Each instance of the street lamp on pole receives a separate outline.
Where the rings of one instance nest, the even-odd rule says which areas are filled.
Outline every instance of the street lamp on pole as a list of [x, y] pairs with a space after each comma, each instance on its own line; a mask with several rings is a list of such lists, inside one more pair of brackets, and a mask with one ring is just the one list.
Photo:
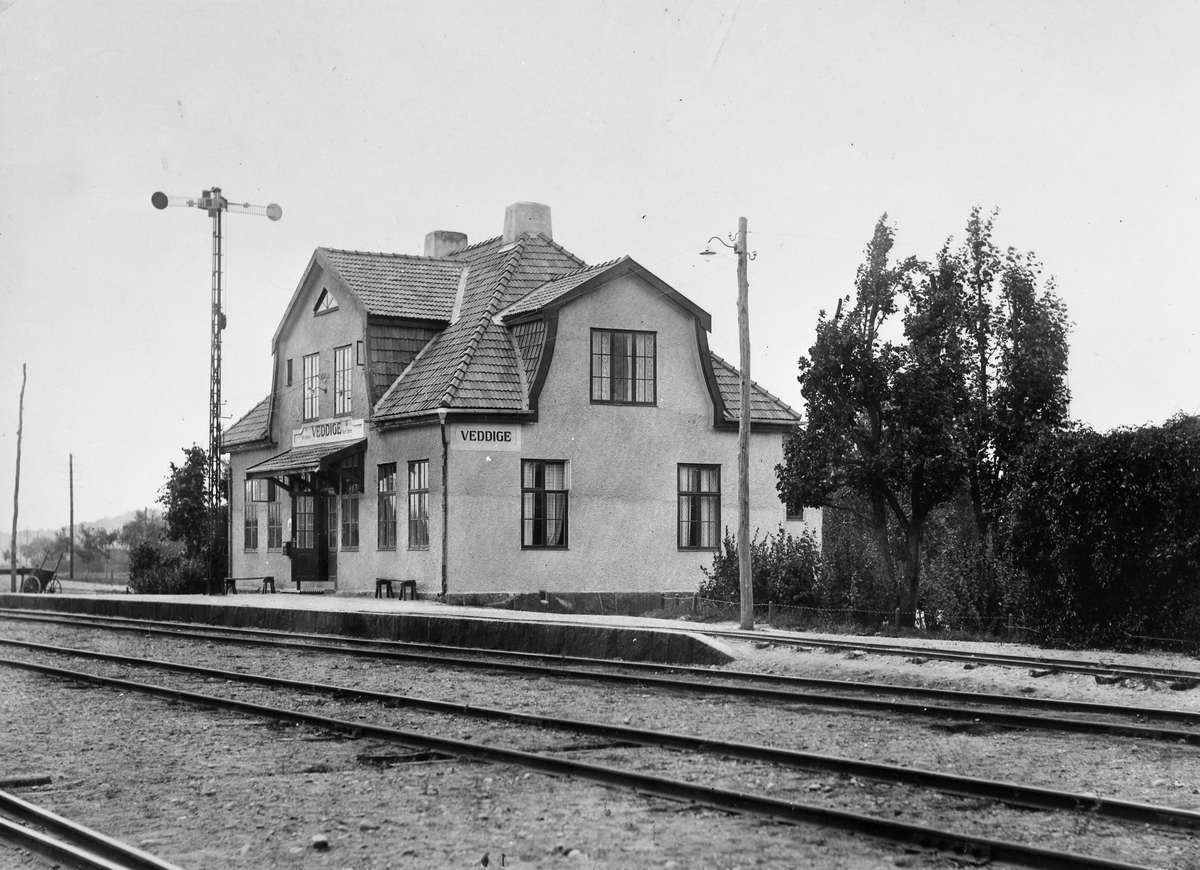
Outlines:
[[[737, 256], [739, 345], [740, 349], [740, 406], [738, 448], [738, 529], [737, 534], [740, 600], [740, 628], [747, 631], [753, 629], [753, 607], [752, 570], [750, 546], [749, 493], [749, 440], [751, 424], [750, 391], [750, 345], [748, 319], [748, 287], [747, 264], [756, 254], [747, 252], [747, 218], [740, 217], [736, 239], [732, 237], [732, 245], [717, 237], [709, 238], [709, 244], [715, 240], [734, 250]], [[709, 245], [701, 255], [708, 256], [716, 254]]]

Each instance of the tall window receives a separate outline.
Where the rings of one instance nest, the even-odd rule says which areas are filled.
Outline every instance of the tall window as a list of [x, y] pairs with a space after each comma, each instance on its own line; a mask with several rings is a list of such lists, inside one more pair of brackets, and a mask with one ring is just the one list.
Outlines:
[[254, 551], [258, 549], [259, 527], [258, 509], [253, 496], [253, 484], [260, 482], [248, 480], [245, 482], [244, 505], [244, 551]]
[[351, 413], [351, 400], [352, 396], [351, 381], [351, 345], [335, 348], [334, 354], [335, 380], [335, 404], [334, 411], [335, 415], [347, 415]]
[[344, 475], [340, 479], [341, 505], [341, 545], [343, 549], [357, 549], [359, 545], [359, 509], [360, 497], [363, 487], [361, 456], [355, 455], [342, 460], [341, 467]]
[[339, 531], [338, 514], [338, 496], [334, 493], [328, 493], [324, 494], [325, 501], [327, 545], [330, 552], [338, 550], [338, 535]]
[[591, 333], [591, 401], [601, 403], [656, 404], [656, 342], [654, 333], [593, 329]]
[[429, 528], [428, 505], [429, 494], [428, 473], [428, 459], [408, 462], [408, 548], [413, 550], [429, 548]]
[[716, 549], [720, 543], [720, 465], [695, 465], [679, 464], [678, 469], [678, 548], [683, 549]]
[[522, 460], [522, 548], [567, 548], [568, 494], [567, 463], [562, 461]]
[[274, 482], [268, 482], [266, 498], [268, 499], [267, 512], [267, 544], [268, 550], [281, 550], [283, 545], [283, 534], [282, 505], [278, 497]]
[[319, 418], [320, 370], [319, 354], [312, 354], [303, 357], [303, 415], [305, 420], [310, 420]]
[[378, 507], [377, 511], [378, 527], [377, 545], [379, 549], [395, 549], [397, 537], [396, 488], [396, 462], [378, 465]]

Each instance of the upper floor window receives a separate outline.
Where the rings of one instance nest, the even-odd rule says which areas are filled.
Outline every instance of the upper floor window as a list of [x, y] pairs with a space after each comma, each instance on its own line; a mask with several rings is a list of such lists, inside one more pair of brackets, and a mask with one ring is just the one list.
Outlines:
[[563, 461], [522, 460], [522, 548], [567, 548], [568, 495], [569, 485], [567, 463]]
[[335, 348], [334, 356], [335, 375], [334, 379], [335, 395], [335, 404], [334, 411], [335, 415], [347, 415], [351, 413], [351, 404], [352, 394], [351, 383], [352, 349], [350, 345]]
[[591, 401], [599, 403], [643, 404], [656, 404], [656, 338], [655, 333], [595, 329], [591, 330]]
[[319, 415], [320, 375], [320, 359], [319, 354], [313, 354], [303, 357], [303, 417], [307, 420], [317, 419]]
[[327, 289], [323, 289], [314, 308], [314, 316], [332, 311], [337, 310], [338, 306], [336, 300]]
[[720, 466], [680, 464], [678, 468], [678, 548], [683, 549], [717, 549], [720, 545]]

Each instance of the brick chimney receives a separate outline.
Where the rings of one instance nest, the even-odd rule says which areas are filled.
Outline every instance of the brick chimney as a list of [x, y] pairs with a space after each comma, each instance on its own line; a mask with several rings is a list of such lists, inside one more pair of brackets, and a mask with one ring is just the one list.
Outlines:
[[440, 258], [467, 246], [468, 238], [466, 234], [460, 232], [440, 230], [428, 233], [425, 237], [424, 246], [424, 257]]
[[504, 243], [511, 243], [527, 233], [544, 235], [547, 239], [552, 239], [551, 212], [549, 205], [529, 202], [520, 202], [509, 205], [505, 212], [503, 239]]

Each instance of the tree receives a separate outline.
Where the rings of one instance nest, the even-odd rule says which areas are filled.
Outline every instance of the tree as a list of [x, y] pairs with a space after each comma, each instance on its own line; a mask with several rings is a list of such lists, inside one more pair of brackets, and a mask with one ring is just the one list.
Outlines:
[[69, 530], [63, 526], [52, 536], [40, 535], [20, 546], [20, 553], [30, 563], [38, 563], [55, 558], [59, 553], [65, 553], [70, 549], [71, 541]]
[[120, 543], [130, 551], [137, 545], [144, 542], [157, 544], [163, 539], [165, 532], [165, 524], [160, 513], [149, 508], [135, 511], [134, 518], [125, 524], [120, 531]]
[[99, 561], [103, 562], [106, 568], [113, 547], [119, 536], [119, 532], [104, 529], [100, 527], [81, 525], [78, 531], [80, 540], [77, 548], [85, 564], [89, 566], [94, 562]]
[[1032, 254], [1023, 254], [1010, 247], [1002, 256], [992, 239], [996, 210], [985, 220], [976, 206], [968, 219], [965, 241], [957, 254], [965, 291], [961, 337], [969, 363], [967, 382], [969, 407], [964, 421], [969, 489], [980, 539], [988, 540], [1008, 487], [1006, 483], [1023, 453], [1046, 432], [1064, 430], [1068, 424], [1069, 392], [1066, 382], [1068, 358], [1068, 323], [1065, 307], [1055, 292], [1052, 279], [1039, 289], [1041, 266]]
[[[966, 473], [962, 419], [966, 410], [966, 366], [961, 339], [963, 292], [960, 264], [945, 247], [931, 267], [912, 258], [895, 265], [888, 264], [895, 234], [885, 215], [878, 222], [857, 274], [855, 302], [844, 316], [842, 299], [832, 320], [821, 311], [815, 342], [798, 364], [808, 417], [785, 441], [784, 463], [776, 468], [781, 496], [791, 503], [818, 505], [845, 510], [858, 510], [837, 496], [843, 490], [863, 497], [883, 569], [892, 588], [898, 589], [900, 610], [911, 625], [918, 602], [923, 529], [931, 510], [955, 495]], [[884, 339], [889, 319], [897, 315], [904, 300], [902, 345]], [[902, 546], [893, 549], [891, 526], [896, 527]]]
[[[182, 465], [170, 464], [170, 474], [160, 493], [158, 501], [164, 505], [165, 538], [182, 543], [185, 558], [211, 565], [214, 554], [218, 561], [214, 567], [217, 572], [224, 573], [227, 506], [223, 503], [219, 505], [215, 516], [211, 515], [208, 503], [208, 468], [207, 451], [195, 445], [183, 450], [185, 459]], [[227, 502], [228, 474], [223, 474], [219, 489], [221, 502]], [[211, 532], [216, 531], [216, 548], [212, 548]]]

